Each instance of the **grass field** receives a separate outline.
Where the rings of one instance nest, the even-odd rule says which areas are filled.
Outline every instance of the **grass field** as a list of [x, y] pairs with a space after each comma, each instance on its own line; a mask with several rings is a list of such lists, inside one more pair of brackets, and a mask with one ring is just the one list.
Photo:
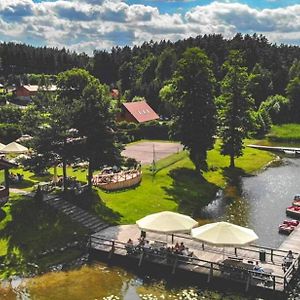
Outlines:
[[[214, 198], [216, 193], [220, 188], [224, 188], [226, 184], [234, 174], [228, 170], [229, 162], [229, 157], [220, 156], [219, 150], [220, 144], [216, 143], [215, 148], [208, 152], [208, 171], [203, 173], [202, 179], [194, 170], [194, 167], [188, 156], [187, 152], [184, 151], [170, 156], [157, 162], [154, 175], [149, 166], [142, 166], [143, 175], [141, 184], [135, 188], [122, 191], [106, 193], [97, 189], [97, 193], [101, 199], [97, 200], [99, 204], [94, 206], [94, 211], [107, 221], [122, 224], [133, 223], [138, 219], [148, 214], [165, 210], [178, 211], [195, 216], [199, 215], [200, 210]], [[252, 173], [260, 169], [273, 159], [272, 154], [250, 148], [245, 148], [244, 155], [236, 160], [236, 173], [239, 175], [245, 173]], [[13, 187], [29, 190], [39, 181], [46, 181], [51, 179], [54, 169], [50, 169], [50, 175], [43, 177], [36, 177], [32, 173], [18, 169], [13, 172], [24, 174], [24, 181], [13, 185]], [[86, 181], [86, 169], [74, 169], [69, 167], [67, 171], [68, 176], [73, 176], [82, 181]], [[58, 175], [62, 175], [62, 170], [58, 168]], [[250, 140], [246, 140], [245, 144], [254, 143]]]
[[300, 142], [300, 124], [284, 124], [282, 125], [273, 125], [269, 134], [268, 133], [268, 138], [273, 141], [284, 142]]
[[[219, 150], [219, 144], [217, 143], [214, 149], [208, 152], [208, 171], [203, 174], [203, 178], [201, 178], [195, 173], [193, 165], [185, 151], [171, 156], [158, 162], [156, 167], [158, 171], [154, 176], [148, 166], [143, 167], [143, 176], [142, 183], [134, 189], [123, 191], [107, 193], [99, 190], [98, 192], [102, 200], [108, 208], [118, 216], [118, 222], [124, 224], [129, 223], [133, 223], [138, 219], [148, 214], [160, 211], [167, 210], [178, 211], [192, 215], [197, 216], [202, 207], [210, 202], [214, 198], [216, 193], [219, 188], [223, 188], [231, 175], [227, 168], [229, 165], [229, 158], [220, 155]], [[272, 160], [273, 156], [270, 153], [249, 148], [246, 148], [243, 157], [236, 159], [236, 170], [240, 173], [252, 173], [259, 170]], [[245, 141], [246, 144], [253, 142], [249, 140]]]

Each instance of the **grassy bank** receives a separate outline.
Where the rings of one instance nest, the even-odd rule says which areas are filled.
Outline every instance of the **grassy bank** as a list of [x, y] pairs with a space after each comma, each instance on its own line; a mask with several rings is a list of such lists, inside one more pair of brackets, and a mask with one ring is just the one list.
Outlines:
[[[195, 173], [193, 165], [188, 156], [187, 152], [181, 152], [170, 156], [157, 162], [154, 175], [148, 166], [142, 166], [143, 178], [141, 183], [138, 187], [124, 191], [113, 192], [109, 193], [97, 190], [100, 199], [94, 198], [94, 211], [106, 221], [120, 224], [133, 223], [138, 219], [146, 215], [151, 213], [165, 210], [178, 211], [192, 215], [198, 216], [201, 209], [213, 199], [218, 189], [223, 188], [228, 180], [233, 174], [228, 172], [229, 161], [229, 157], [220, 156], [219, 150], [220, 144], [216, 143], [215, 148], [208, 152], [208, 169], [201, 178]], [[236, 160], [237, 174], [252, 173], [260, 169], [274, 158], [270, 153], [249, 148], [245, 148], [244, 156]], [[13, 187], [21, 188], [29, 190], [39, 181], [45, 181], [50, 180], [54, 169], [50, 169], [50, 176], [38, 177], [27, 171], [17, 170], [24, 175], [24, 181], [16, 184]], [[73, 176], [81, 181], [85, 181], [86, 177], [86, 169], [75, 169], [70, 167], [67, 171], [68, 176]], [[255, 142], [247, 139], [244, 144], [249, 144]], [[58, 174], [62, 175], [62, 170], [58, 167]]]
[[[98, 191], [99, 194], [106, 207], [115, 214], [115, 220], [121, 224], [133, 223], [138, 219], [148, 214], [164, 210], [178, 211], [192, 215], [197, 216], [203, 206], [209, 203], [215, 196], [217, 190], [224, 187], [230, 175], [227, 168], [229, 165], [229, 158], [219, 154], [219, 144], [217, 143], [214, 149], [208, 152], [208, 171], [204, 173], [202, 179], [195, 173], [193, 165], [185, 151], [171, 156], [158, 162], [157, 167], [158, 171], [154, 176], [148, 166], [143, 166], [143, 176], [142, 183], [137, 188], [119, 192], [106, 193], [102, 191]], [[249, 148], [245, 148], [244, 156], [236, 160], [236, 166], [239, 173], [252, 173], [260, 169], [274, 158], [270, 153]], [[247, 139], [246, 144], [254, 142]]]
[[[50, 266], [75, 259], [82, 252], [77, 248], [71, 248], [61, 251], [61, 248], [76, 240], [83, 240], [83, 236], [87, 233], [82, 227], [63, 216], [31, 198], [15, 194], [10, 196], [10, 202], [0, 209], [0, 260], [3, 265], [0, 269], [0, 279], [16, 274], [24, 274], [42, 272]], [[54, 250], [46, 254], [45, 251]], [[34, 265], [38, 264], [38, 270]]]
[[282, 142], [295, 142], [299, 143], [300, 141], [300, 124], [285, 124], [281, 125], [273, 125], [270, 132], [267, 136], [271, 141]]

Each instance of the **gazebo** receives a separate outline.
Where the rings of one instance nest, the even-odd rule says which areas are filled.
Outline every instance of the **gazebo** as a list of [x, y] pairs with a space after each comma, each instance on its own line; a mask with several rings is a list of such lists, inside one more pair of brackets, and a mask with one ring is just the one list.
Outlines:
[[0, 158], [0, 206], [4, 205], [8, 200], [9, 196], [9, 169], [17, 166], [3, 158]]

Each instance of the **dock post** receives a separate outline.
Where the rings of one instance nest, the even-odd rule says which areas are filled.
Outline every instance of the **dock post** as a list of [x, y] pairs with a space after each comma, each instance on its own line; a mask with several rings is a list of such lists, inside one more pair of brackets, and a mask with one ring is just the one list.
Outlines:
[[235, 256], [237, 256], [237, 248], [236, 247], [234, 248]]
[[176, 258], [173, 265], [172, 270], [172, 274], [175, 274], [176, 267], [177, 265], [178, 259], [176, 256]]
[[248, 273], [248, 278], [247, 279], [245, 291], [248, 292], [250, 285], [251, 279], [251, 275], [252, 277], [251, 273]]
[[174, 244], [174, 234], [172, 232], [172, 244]]
[[213, 277], [213, 262], [210, 263], [210, 268], [207, 281], [209, 283], [210, 282], [212, 277]]
[[112, 247], [109, 253], [108, 259], [110, 260], [111, 259], [113, 254], [115, 250], [115, 241], [112, 241]]
[[274, 292], [276, 288], [276, 278], [274, 274], [273, 276], [273, 288]]
[[271, 259], [272, 263], [274, 263], [273, 258], [273, 249], [271, 249]]
[[202, 241], [202, 250], [204, 250], [204, 243]]
[[138, 267], [141, 267], [142, 261], [144, 256], [144, 252], [142, 252], [140, 258], [138, 265]]

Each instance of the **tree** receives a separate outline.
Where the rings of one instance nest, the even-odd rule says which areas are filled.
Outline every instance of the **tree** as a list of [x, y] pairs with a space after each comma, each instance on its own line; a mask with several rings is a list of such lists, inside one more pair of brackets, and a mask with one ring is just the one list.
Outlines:
[[105, 164], [115, 164], [120, 162], [120, 148], [116, 141], [116, 134], [114, 130], [115, 126], [115, 117], [111, 109], [110, 104], [109, 92], [108, 87], [100, 84], [99, 80], [89, 74], [86, 70], [74, 69], [58, 75], [58, 86], [60, 87], [59, 100], [69, 106], [72, 113], [70, 125], [78, 131], [79, 136], [84, 137], [82, 150], [78, 157], [89, 162], [88, 173], [88, 184], [90, 189], [92, 186], [92, 180], [93, 171]]
[[247, 72], [247, 68], [243, 66], [244, 61], [242, 55], [239, 51], [234, 50], [229, 53], [228, 60], [224, 63], [223, 67], [226, 72], [225, 76], [221, 83], [221, 94], [218, 98], [219, 134], [222, 141], [221, 146], [221, 155], [230, 155], [230, 168], [235, 166], [234, 158], [237, 157], [242, 156], [243, 150], [243, 140], [252, 126], [251, 109], [254, 103], [248, 90], [249, 84], [249, 76]]
[[261, 65], [257, 63], [254, 67], [250, 76], [249, 90], [251, 94], [255, 101], [255, 102], [257, 109], [262, 102], [262, 101], [266, 100], [268, 96], [272, 94], [273, 85], [272, 84], [271, 72], [266, 69], [264, 69]]
[[287, 86], [286, 90], [287, 96], [290, 102], [291, 107], [290, 112], [290, 117], [289, 117], [292, 122], [296, 122], [299, 123], [300, 121], [300, 77], [294, 77], [294, 78], [290, 80]]
[[178, 61], [177, 67], [171, 82], [174, 88], [169, 88], [171, 94], [173, 92], [174, 105], [176, 112], [173, 117], [173, 135], [180, 140], [184, 146], [189, 152], [190, 157], [195, 166], [197, 173], [201, 174], [201, 172], [207, 168], [206, 157], [207, 159], [207, 150], [213, 148], [216, 120], [215, 116], [214, 89], [215, 80], [211, 68], [211, 62], [203, 51], [198, 48], [191, 48], [184, 51], [183, 58]]

